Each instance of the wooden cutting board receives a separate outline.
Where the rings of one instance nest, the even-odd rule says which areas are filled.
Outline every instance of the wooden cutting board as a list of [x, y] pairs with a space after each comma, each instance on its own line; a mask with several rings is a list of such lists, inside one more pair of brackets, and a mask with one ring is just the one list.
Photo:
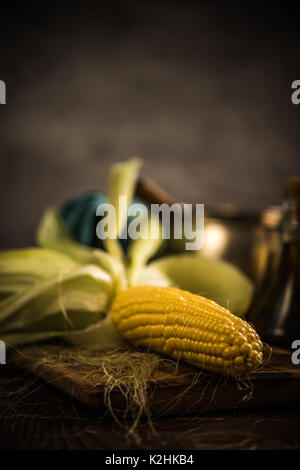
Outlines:
[[[232, 410], [241, 407], [250, 407], [296, 405], [300, 405], [300, 366], [293, 365], [291, 361], [291, 352], [273, 347], [271, 357], [269, 349], [265, 353], [270, 356], [268, 362], [259, 370], [251, 374], [247, 379], [239, 381], [224, 378], [200, 371], [190, 366], [181, 363], [177, 365], [172, 361], [164, 361], [151, 374], [147, 387], [147, 399], [153, 415], [162, 416], [228, 409]], [[75, 349], [61, 343], [49, 344], [31, 345], [9, 351], [8, 360], [23, 368], [28, 370], [92, 408], [100, 412], [107, 410], [105, 400], [105, 390], [109, 381], [96, 365], [87, 365], [73, 358], [71, 362], [65, 359]], [[117, 386], [110, 394], [111, 404], [114, 411], [122, 412], [125, 408], [125, 399]]]

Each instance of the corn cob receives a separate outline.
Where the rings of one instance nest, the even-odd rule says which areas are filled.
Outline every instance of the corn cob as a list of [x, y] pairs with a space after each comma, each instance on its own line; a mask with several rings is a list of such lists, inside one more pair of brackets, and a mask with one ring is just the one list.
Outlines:
[[263, 345], [258, 335], [251, 325], [211, 300], [195, 294], [175, 288], [151, 286], [138, 286], [120, 291], [113, 302], [110, 313], [117, 328], [123, 337], [137, 347], [141, 346], [177, 359], [181, 359], [188, 363], [215, 373], [236, 377], [246, 375], [261, 364], [263, 359]]

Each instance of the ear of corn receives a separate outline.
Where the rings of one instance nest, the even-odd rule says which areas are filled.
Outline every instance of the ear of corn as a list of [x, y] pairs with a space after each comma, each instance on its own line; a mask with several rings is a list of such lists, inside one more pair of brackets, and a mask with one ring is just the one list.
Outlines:
[[124, 338], [136, 346], [144, 347], [186, 362], [206, 370], [235, 377], [246, 375], [260, 365], [263, 359], [263, 345], [258, 335], [250, 324], [230, 312], [209, 299], [175, 288], [147, 286], [137, 286], [119, 291], [111, 307], [111, 316], [117, 328]]

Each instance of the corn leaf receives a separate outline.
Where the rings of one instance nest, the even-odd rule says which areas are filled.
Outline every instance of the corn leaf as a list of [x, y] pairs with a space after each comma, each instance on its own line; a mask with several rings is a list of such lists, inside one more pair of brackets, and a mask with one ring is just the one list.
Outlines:
[[[138, 177], [141, 164], [141, 159], [135, 158], [128, 161], [114, 164], [111, 169], [109, 178], [108, 199], [108, 204], [111, 204], [115, 208], [116, 220], [110, 220], [107, 237], [103, 242], [106, 249], [114, 258], [125, 264], [124, 254], [118, 238], [126, 224], [128, 213], [128, 209], [133, 197]], [[120, 197], [127, 197], [127, 204], [123, 205], [121, 202]]]
[[114, 324], [110, 315], [108, 315], [103, 319], [96, 323], [91, 325], [86, 328], [79, 331], [68, 332], [68, 333], [62, 336], [62, 339], [74, 345], [85, 346], [91, 349], [102, 349], [100, 350], [116, 349], [125, 346], [125, 342], [120, 334], [117, 330]]
[[39, 248], [29, 248], [20, 250], [11, 250], [0, 253], [0, 292], [1, 298], [21, 291], [42, 280], [50, 279], [58, 276], [63, 273], [66, 273], [78, 268], [81, 265], [66, 255], [55, 251]]
[[116, 289], [126, 285], [126, 277], [124, 265], [118, 260], [111, 256], [103, 250], [93, 248], [81, 245], [74, 239], [64, 224], [60, 216], [55, 209], [49, 208], [44, 214], [41, 220], [37, 233], [37, 241], [42, 247], [51, 249], [66, 254], [79, 264], [95, 264], [108, 272], [114, 280]]
[[145, 225], [143, 222], [141, 225], [140, 237], [133, 241], [128, 251], [129, 262], [128, 273], [127, 277], [129, 285], [134, 285], [139, 277], [142, 270], [148, 262], [158, 251], [163, 244], [162, 235], [162, 227], [158, 218], [153, 217], [145, 218]]
[[86, 264], [90, 262], [92, 249], [84, 246], [76, 242], [76, 241], [63, 222], [60, 216], [56, 210], [52, 208], [48, 208], [43, 215], [38, 228], [36, 237], [38, 245], [42, 247], [61, 252], [69, 256], [79, 263], [82, 264]]
[[78, 345], [88, 347], [89, 349], [106, 350], [118, 349], [125, 346], [124, 341], [116, 329], [109, 315], [107, 317], [80, 330], [68, 331], [67, 332], [51, 330], [45, 331], [28, 331], [24, 330], [17, 332], [12, 332], [2, 335], [1, 338], [6, 344], [11, 346], [52, 339], [53, 338], [59, 338], [73, 345]]
[[134, 284], [148, 285], [174, 286], [211, 299], [228, 309], [236, 315], [241, 316], [245, 313], [251, 303], [254, 288], [252, 282], [236, 267], [226, 261], [207, 258], [197, 255], [189, 255], [184, 254], [180, 255], [167, 256], [151, 263], [140, 272], [140, 275]]
[[20, 339], [23, 333], [28, 339], [28, 334], [36, 335], [38, 332], [45, 339], [53, 336], [54, 332], [59, 336], [84, 329], [104, 318], [111, 302], [113, 294], [113, 282], [108, 273], [94, 265], [86, 265], [76, 270], [50, 280], [42, 281], [22, 292], [13, 295], [0, 303], [0, 324], [1, 338], [16, 334]]

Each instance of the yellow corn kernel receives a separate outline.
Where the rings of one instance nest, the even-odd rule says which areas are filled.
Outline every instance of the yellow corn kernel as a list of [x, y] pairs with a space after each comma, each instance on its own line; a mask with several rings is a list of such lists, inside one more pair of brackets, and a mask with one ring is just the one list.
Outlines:
[[213, 372], [236, 377], [246, 375], [260, 365], [263, 359], [263, 345], [258, 335], [252, 326], [242, 319], [207, 298], [176, 288], [149, 286], [136, 286], [119, 292], [113, 302], [110, 313], [117, 328], [124, 338], [136, 346], [140, 346], [167, 355], [176, 359], [181, 359], [193, 365]]

